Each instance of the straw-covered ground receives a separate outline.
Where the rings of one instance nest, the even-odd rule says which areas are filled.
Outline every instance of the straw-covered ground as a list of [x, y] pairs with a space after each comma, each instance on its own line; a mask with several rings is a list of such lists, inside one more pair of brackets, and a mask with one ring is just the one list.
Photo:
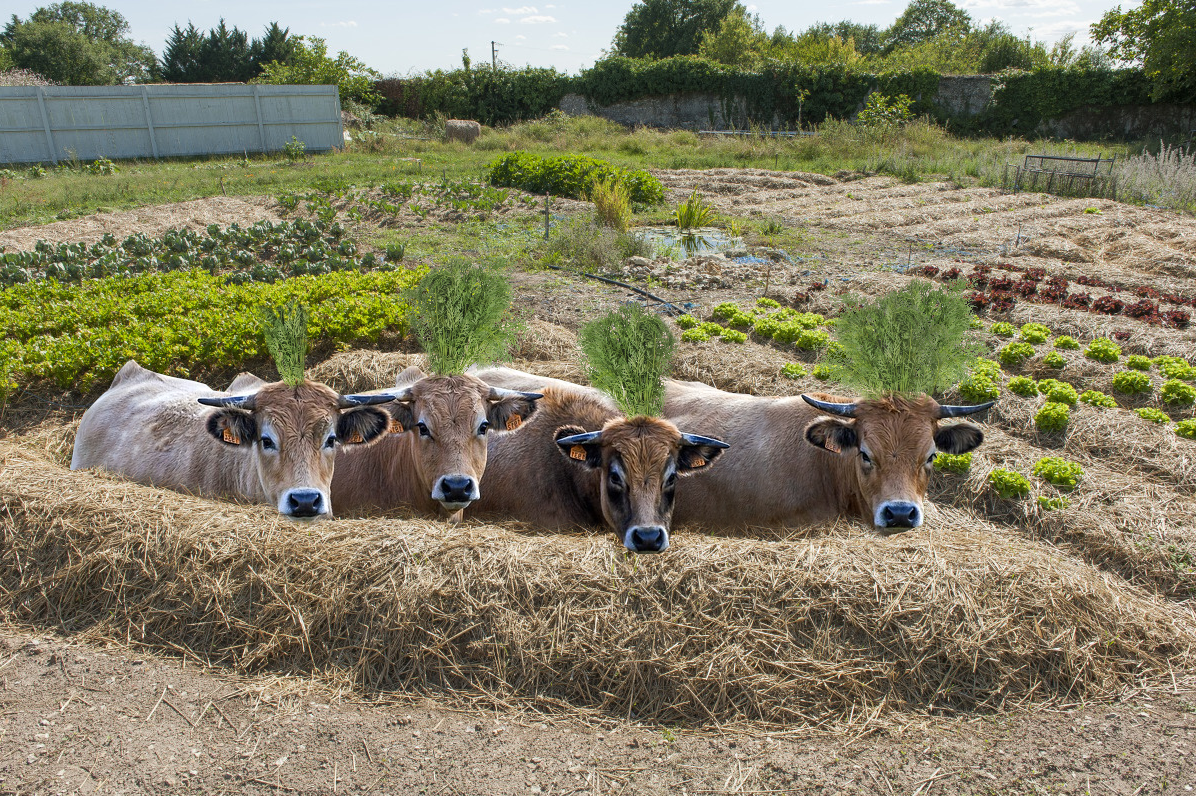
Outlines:
[[[628, 764], [645, 784], [654, 758], [672, 772], [643, 790], [685, 788], [674, 758], [727, 773], [688, 781], [689, 792], [785, 792], [796, 787], [785, 766], [817, 767], [827, 779], [820, 791], [927, 792], [945, 770], [974, 792], [1036, 792], [1047, 786], [1080, 793], [1085, 765], [1112, 793], [1155, 792], [1190, 783], [1192, 654], [1196, 636], [1196, 444], [1133, 414], [1136, 406], [1159, 406], [1157, 373], [1151, 395], [1105, 411], [1079, 403], [1065, 432], [1040, 433], [1031, 419], [1044, 400], [1005, 392], [982, 421], [987, 436], [966, 475], [935, 473], [925, 527], [884, 538], [853, 519], [799, 530], [679, 528], [667, 555], [630, 557], [604, 532], [551, 533], [513, 523], [449, 525], [402, 511], [297, 525], [264, 508], [196, 498], [67, 468], [79, 408], [95, 397], [54, 397], [60, 409], [27, 402], [11, 409], [0, 446], [0, 616], [35, 632], [53, 630], [69, 639], [57, 659], [71, 661], [72, 644], [115, 643], [258, 681], [299, 682], [358, 698], [436, 707], [504, 717], [534, 714], [573, 728], [555, 755], [578, 743], [602, 746], [598, 727], [629, 733]], [[1196, 224], [1190, 219], [1107, 202], [864, 180], [718, 171], [662, 174], [677, 196], [699, 187], [727, 212], [761, 211], [808, 228], [807, 251], [760, 277], [791, 293], [817, 281], [828, 286], [794, 305], [833, 315], [845, 290], [876, 294], [910, 278], [892, 266], [1014, 263], [1074, 279], [1085, 273], [1196, 294]], [[625, 291], [540, 273], [520, 274], [517, 288], [529, 319], [514, 365], [543, 375], [581, 381], [575, 330], [595, 310], [627, 299]], [[783, 379], [780, 367], [814, 357], [754, 337], [743, 344], [681, 343], [673, 375], [761, 396], [827, 389], [811, 376]], [[641, 736], [745, 728], [758, 732], [831, 732], [838, 738], [908, 738], [915, 716], [926, 747], [909, 760], [939, 760], [932, 768], [855, 757], [841, 749], [726, 747], [640, 753]], [[1195, 332], [1028, 301], [984, 320], [1036, 321], [1082, 341], [1128, 330], [1122, 352], [1193, 357]], [[1170, 718], [1155, 727], [1156, 709], [1144, 711], [1142, 738], [1123, 737], [1117, 753], [1148, 756], [1154, 791], [1139, 788], [1146, 769], [1080, 764], [1078, 726], [1119, 709], [1078, 707], [1116, 700], [1166, 699]], [[1082, 464], [1085, 476], [1060, 509], [995, 495], [987, 477], [997, 467], [1028, 473], [1039, 459], [1054, 454]], [[389, 386], [398, 372], [423, 358], [410, 352], [348, 351], [314, 364], [309, 375], [345, 391]], [[1007, 742], [1029, 755], [1036, 732], [1060, 750], [1050, 768], [997, 767], [968, 780], [952, 762]], [[636, 790], [634, 776], [549, 763], [561, 781], [497, 786], [493, 792]], [[1035, 360], [1014, 371], [1110, 393], [1118, 370], [1069, 351], [1064, 369], [1045, 371]], [[751, 306], [764, 284], [749, 280], [729, 289], [661, 291], [705, 321], [720, 300]], [[247, 765], [232, 787], [274, 789], [288, 782]], [[208, 718], [175, 688], [170, 706], [193, 727]], [[0, 657], [23, 667], [28, 637], [17, 634]], [[924, 751], [949, 737], [966, 738], [933, 759]], [[884, 774], [839, 769], [840, 757]], [[329, 717], [351, 740], [353, 719]], [[319, 791], [321, 772], [296, 789]], [[475, 749], [460, 753], [467, 764], [481, 761]], [[434, 730], [419, 714], [413, 732]], [[156, 678], [158, 691], [183, 675]], [[980, 332], [994, 348], [1008, 341]], [[1192, 413], [1168, 408], [1173, 422]], [[41, 698], [23, 691], [18, 706]]]

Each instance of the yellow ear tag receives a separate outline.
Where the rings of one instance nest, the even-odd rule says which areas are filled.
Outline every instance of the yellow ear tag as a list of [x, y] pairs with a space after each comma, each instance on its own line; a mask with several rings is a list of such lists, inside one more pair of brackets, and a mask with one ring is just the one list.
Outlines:
[[523, 423], [522, 417], [514, 413], [506, 420], [506, 429], [509, 431], [519, 428]]
[[704, 466], [707, 464], [707, 460], [700, 456], [696, 456], [695, 458], [691, 460], [691, 467], [696, 468]]
[[348, 444], [359, 444], [364, 443], [364, 439], [360, 432], [356, 431], [353, 431], [350, 436], [348, 440]]
[[235, 445], [239, 445], [241, 441], [239, 437], [230, 429], [226, 427], [222, 431], [222, 437], [224, 442]]
[[403, 433], [404, 429], [401, 423], [397, 419], [391, 418], [389, 426], [389, 433], [394, 434], [398, 434]]
[[584, 461], [587, 457], [586, 449], [581, 445], [575, 445], [570, 448], [569, 454], [570, 458], [581, 461]]

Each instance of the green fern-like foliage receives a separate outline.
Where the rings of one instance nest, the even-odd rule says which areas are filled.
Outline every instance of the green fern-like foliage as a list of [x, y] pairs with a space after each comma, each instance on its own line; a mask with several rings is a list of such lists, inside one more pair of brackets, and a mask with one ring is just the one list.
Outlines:
[[284, 307], [267, 307], [263, 309], [261, 321], [266, 344], [283, 382], [296, 387], [304, 381], [305, 358], [307, 351], [307, 332], [308, 314], [306, 308], [296, 302], [292, 301]]
[[647, 312], [637, 304], [629, 304], [585, 325], [580, 331], [579, 341], [592, 385], [612, 396], [621, 410], [628, 416], [659, 415], [663, 408], [664, 396], [662, 378], [666, 373], [675, 344], [674, 337], [660, 318]]
[[456, 259], [429, 272], [405, 297], [411, 308], [411, 326], [426, 354], [432, 371], [439, 374], [450, 375], [462, 373], [469, 365], [497, 362], [507, 355], [519, 326], [511, 312], [511, 288], [505, 275], [494, 264], [472, 264], [462, 259]]
[[835, 357], [836, 379], [866, 395], [896, 394], [913, 395], [940, 393], [960, 381], [982, 349], [978, 342], [966, 338], [971, 326], [972, 313], [960, 286], [938, 289], [928, 280], [915, 280], [900, 289], [884, 295], [872, 302], [851, 300], [835, 327], [841, 348]]

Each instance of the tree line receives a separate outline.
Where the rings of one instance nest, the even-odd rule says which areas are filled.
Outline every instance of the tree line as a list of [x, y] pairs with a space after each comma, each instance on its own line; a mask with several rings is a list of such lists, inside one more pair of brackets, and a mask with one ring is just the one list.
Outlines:
[[[1196, 5], [1190, 0], [1145, 0], [1140, 7], [1124, 12], [1118, 6], [1091, 27], [1096, 44], [1076, 49], [1070, 36], [1051, 46], [1015, 35], [1002, 22], [979, 23], [950, 0], [913, 0], [888, 28], [846, 21], [817, 24], [799, 32], [778, 26], [769, 33], [763, 21], [737, 0], [636, 0], [616, 32], [608, 56], [655, 60], [691, 55], [740, 69], [758, 70], [779, 64], [850, 67], [875, 73], [925, 68], [942, 73], [993, 73], [1009, 69], [1032, 70], [1047, 67], [1111, 68], [1116, 65], [1140, 65], [1154, 87], [1155, 100], [1196, 101]], [[297, 36], [273, 21], [257, 39], [223, 20], [205, 32], [190, 22], [172, 27], [160, 61], [149, 47], [132, 41], [127, 20], [119, 12], [82, 0], [68, 0], [35, 10], [26, 20], [14, 15], [0, 32], [0, 70], [22, 68], [62, 84], [99, 85], [132, 82], [329, 82], [341, 85], [342, 98], [370, 104], [379, 99], [371, 84], [381, 75], [345, 52], [330, 57], [322, 39]]]

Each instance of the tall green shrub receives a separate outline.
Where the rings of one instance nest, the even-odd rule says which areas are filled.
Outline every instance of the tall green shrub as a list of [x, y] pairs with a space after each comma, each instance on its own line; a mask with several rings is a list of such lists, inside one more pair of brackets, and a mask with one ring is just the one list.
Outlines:
[[283, 307], [265, 307], [262, 311], [262, 320], [263, 332], [267, 347], [276, 365], [282, 381], [292, 386], [297, 386], [303, 382], [305, 361], [307, 350], [307, 333], [308, 313], [305, 307], [293, 300]]
[[661, 318], [645, 311], [639, 304], [628, 304], [583, 326], [579, 335], [579, 343], [585, 358], [586, 367], [592, 384], [612, 396], [622, 411], [628, 416], [659, 415], [663, 409], [664, 389], [661, 381], [667, 370], [676, 341]]
[[938, 289], [928, 280], [916, 280], [871, 302], [851, 299], [835, 327], [841, 350], [836, 363], [837, 379], [867, 395], [897, 393], [910, 395], [938, 393], [957, 383], [964, 376], [981, 349], [979, 343], [967, 339], [973, 315], [962, 292], [962, 286]]

